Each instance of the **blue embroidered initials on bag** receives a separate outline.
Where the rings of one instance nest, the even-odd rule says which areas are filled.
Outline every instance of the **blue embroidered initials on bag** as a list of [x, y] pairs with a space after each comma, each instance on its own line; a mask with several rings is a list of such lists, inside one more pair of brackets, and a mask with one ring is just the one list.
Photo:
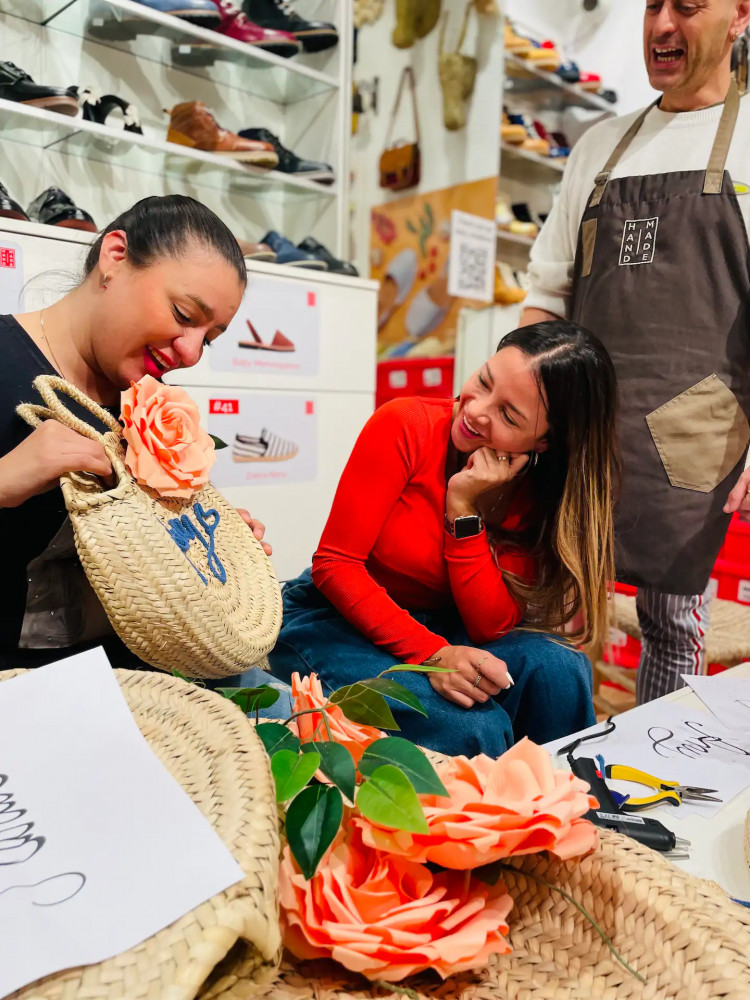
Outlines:
[[166, 529], [176, 544], [184, 553], [204, 584], [207, 585], [208, 581], [204, 575], [189, 558], [188, 554], [192, 540], [197, 540], [206, 549], [208, 566], [211, 572], [223, 585], [227, 581], [226, 571], [215, 550], [214, 534], [220, 521], [220, 516], [217, 510], [213, 509], [205, 511], [200, 503], [195, 503], [192, 512], [207, 537], [202, 534], [190, 519], [189, 514], [183, 514], [180, 518], [171, 518]]

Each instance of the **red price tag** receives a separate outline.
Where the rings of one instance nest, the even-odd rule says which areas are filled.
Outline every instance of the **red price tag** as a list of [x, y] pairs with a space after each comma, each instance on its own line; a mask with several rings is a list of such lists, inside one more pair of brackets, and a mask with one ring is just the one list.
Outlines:
[[5, 268], [16, 269], [16, 253], [14, 249], [6, 247], [0, 247], [0, 268]]
[[314, 415], [314, 401], [305, 401], [305, 411], [306, 415]]
[[308, 290], [307, 297], [307, 305], [313, 308], [316, 304], [316, 293]]
[[239, 401], [236, 399], [211, 399], [209, 403], [209, 410], [210, 414], [221, 414], [230, 415], [239, 413]]

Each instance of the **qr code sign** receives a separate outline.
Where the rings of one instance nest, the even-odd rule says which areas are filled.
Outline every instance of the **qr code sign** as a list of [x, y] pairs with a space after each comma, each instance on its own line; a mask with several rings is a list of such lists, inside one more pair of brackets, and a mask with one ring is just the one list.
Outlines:
[[7, 247], [0, 247], [0, 268], [5, 268], [16, 269], [16, 252], [14, 249]]
[[472, 246], [462, 243], [459, 249], [459, 267], [458, 284], [462, 292], [469, 293], [482, 293], [485, 287], [486, 273], [488, 262], [488, 249], [484, 246]]

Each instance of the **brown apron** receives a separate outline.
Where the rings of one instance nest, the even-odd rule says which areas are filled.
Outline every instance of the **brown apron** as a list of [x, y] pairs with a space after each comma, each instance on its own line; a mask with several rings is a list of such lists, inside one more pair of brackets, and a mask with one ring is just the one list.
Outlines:
[[707, 171], [687, 171], [610, 179], [613, 170], [652, 108], [646, 109], [619, 142], [597, 179], [579, 230], [574, 273], [572, 319], [600, 337], [612, 357], [618, 375], [620, 435], [624, 472], [616, 519], [618, 580], [680, 595], [703, 593], [730, 520], [721, 510], [743, 468], [750, 432], [750, 246], [731, 177], [724, 169], [739, 109], [739, 96], [734, 82], [727, 96]]

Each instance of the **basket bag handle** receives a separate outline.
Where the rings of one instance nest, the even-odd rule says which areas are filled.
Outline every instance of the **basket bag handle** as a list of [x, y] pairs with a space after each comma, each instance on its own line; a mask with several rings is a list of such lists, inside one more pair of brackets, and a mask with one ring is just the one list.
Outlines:
[[[17, 414], [33, 428], [39, 427], [44, 420], [54, 419], [82, 435], [101, 444], [104, 448], [120, 483], [131, 478], [118, 448], [114, 445], [110, 435], [101, 433], [84, 420], [76, 416], [58, 397], [58, 393], [66, 394], [107, 426], [119, 441], [122, 435], [120, 424], [110, 413], [83, 393], [80, 389], [57, 376], [39, 375], [34, 379], [33, 386], [42, 398], [45, 405], [22, 403], [16, 409]], [[77, 473], [81, 475], [90, 475], [85, 473]]]

